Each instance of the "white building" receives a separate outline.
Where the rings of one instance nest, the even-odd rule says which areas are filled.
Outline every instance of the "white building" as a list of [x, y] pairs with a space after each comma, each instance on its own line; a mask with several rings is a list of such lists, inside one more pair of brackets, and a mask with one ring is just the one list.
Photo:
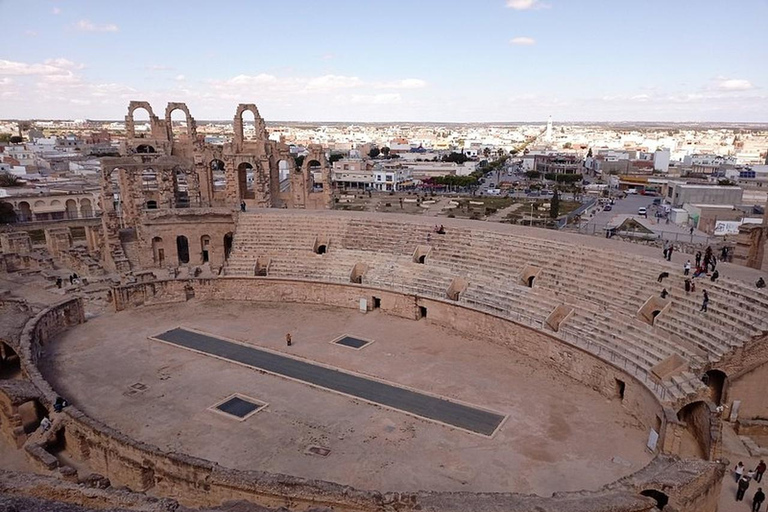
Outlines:
[[373, 174], [373, 188], [382, 191], [397, 191], [403, 184], [412, 182], [413, 176], [411, 169], [403, 166], [388, 166], [382, 165], [374, 167]]

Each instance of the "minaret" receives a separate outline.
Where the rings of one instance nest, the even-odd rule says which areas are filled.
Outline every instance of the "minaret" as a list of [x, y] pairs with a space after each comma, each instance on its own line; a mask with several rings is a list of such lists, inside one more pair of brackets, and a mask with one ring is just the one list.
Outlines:
[[545, 139], [547, 143], [551, 143], [552, 141], [552, 116], [550, 115], [548, 119], [547, 124]]

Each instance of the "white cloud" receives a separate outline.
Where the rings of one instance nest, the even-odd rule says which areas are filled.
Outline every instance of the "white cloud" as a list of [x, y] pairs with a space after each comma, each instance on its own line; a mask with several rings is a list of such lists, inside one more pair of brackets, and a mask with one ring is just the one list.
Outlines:
[[749, 81], [745, 79], [731, 79], [723, 77], [718, 77], [715, 82], [715, 88], [722, 91], [744, 91], [749, 90], [754, 88], [754, 85]]
[[384, 105], [399, 104], [402, 100], [400, 93], [382, 93], [384, 94], [366, 95], [354, 95], [350, 97], [349, 101], [354, 104]]
[[118, 32], [119, 30], [118, 26], [112, 23], [99, 25], [92, 23], [90, 20], [84, 19], [80, 20], [74, 25], [77, 30], [85, 32]]
[[269, 74], [262, 73], [254, 76], [246, 75], [239, 75], [226, 82], [232, 85], [264, 85], [275, 84], [279, 81], [276, 76]]
[[186, 79], [185, 75], [181, 74], [180, 74], [175, 77], [176, 82], [177, 81], [185, 81]]
[[63, 11], [58, 7], [53, 7], [51, 12], [53, 13], [51, 14], [57, 15], [61, 13]]
[[516, 10], [525, 10], [540, 9], [549, 8], [550, 5], [540, 2], [540, 0], [507, 0], [505, 5], [509, 8]]
[[71, 74], [71, 69], [82, 69], [82, 65], [76, 64], [66, 59], [50, 59], [41, 64], [33, 63], [34, 64], [5, 60], [0, 60], [0, 76], [16, 76], [39, 75], [47, 76], [54, 75], [66, 75]]
[[29, 37], [36, 37], [38, 34], [38, 32], [31, 30], [25, 30], [24, 34]]
[[536, 43], [535, 39], [528, 37], [524, 37], [520, 36], [522, 37], [516, 37], [510, 40], [510, 44], [515, 45], [528, 46], [533, 45]]
[[164, 65], [160, 65], [152, 64], [154, 65], [150, 65], [146, 66], [146, 69], [152, 71], [163, 71], [172, 70], [173, 68], [169, 66]]
[[322, 90], [335, 89], [352, 88], [361, 86], [363, 83], [358, 77], [354, 77], [338, 75], [326, 75], [310, 79], [306, 84], [306, 88], [312, 90]]

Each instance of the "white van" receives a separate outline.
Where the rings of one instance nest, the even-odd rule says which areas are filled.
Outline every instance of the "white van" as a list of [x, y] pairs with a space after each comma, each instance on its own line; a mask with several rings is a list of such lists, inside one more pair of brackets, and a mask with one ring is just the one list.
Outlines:
[[647, 216], [647, 211], [646, 207], [639, 207], [638, 210], [638, 215]]

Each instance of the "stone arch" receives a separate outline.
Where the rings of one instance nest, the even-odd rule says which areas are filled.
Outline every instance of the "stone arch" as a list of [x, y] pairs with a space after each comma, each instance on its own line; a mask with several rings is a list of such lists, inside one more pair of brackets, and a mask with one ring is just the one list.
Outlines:
[[224, 161], [219, 159], [214, 159], [209, 162], [209, 166], [211, 173], [211, 183], [213, 193], [224, 192], [226, 189], [226, 166]]
[[165, 250], [162, 237], [157, 236], [152, 238], [152, 243], [153, 263], [157, 266], [163, 266], [165, 259]]
[[91, 200], [87, 198], [80, 199], [80, 214], [82, 218], [89, 218], [93, 216], [93, 208]]
[[699, 400], [687, 404], [679, 409], [677, 413], [677, 418], [684, 426], [681, 433], [681, 443], [678, 455], [682, 457], [693, 457], [708, 460], [712, 444], [711, 433], [711, 410], [707, 401]]
[[78, 211], [77, 202], [73, 199], [67, 199], [65, 203], [65, 214], [66, 218], [71, 219], [78, 219]]
[[166, 108], [165, 115], [165, 119], [168, 135], [168, 140], [173, 141], [174, 137], [172, 118], [172, 113], [177, 110], [181, 111], [185, 114], [186, 120], [186, 135], [192, 140], [194, 140], [196, 136], [196, 126], [194, 118], [192, 117], [186, 104], [182, 102], [169, 102]]
[[128, 108], [128, 112], [125, 118], [126, 124], [126, 138], [136, 138], [135, 127], [135, 111], [139, 109], [147, 111], [151, 130], [153, 123], [153, 119], [156, 117], [150, 104], [145, 101], [130, 101]]
[[18, 207], [19, 213], [17, 217], [19, 221], [30, 221], [33, 219], [32, 212], [30, 204], [26, 201], [22, 201], [18, 203]]
[[710, 388], [710, 398], [714, 404], [721, 405], [725, 400], [725, 395], [727, 388], [728, 377], [726, 373], [718, 369], [711, 369], [707, 371], [702, 379], [705, 384]]
[[187, 237], [183, 235], [178, 235], [176, 239], [177, 253], [178, 260], [180, 264], [188, 264], [190, 260], [189, 247], [189, 243]]
[[45, 201], [41, 200], [36, 200], [34, 203], [34, 207], [37, 208], [46, 206], [45, 205]]
[[147, 154], [156, 153], [156, 151], [154, 147], [148, 144], [141, 144], [136, 147], [136, 153]]
[[244, 135], [243, 113], [247, 111], [251, 112], [254, 116], [255, 139], [260, 140], [267, 140], [268, 136], [265, 123], [263, 119], [260, 115], [258, 109], [255, 104], [239, 104], [236, 111], [233, 124], [234, 132], [234, 140], [236, 144], [240, 144], [245, 140]]

